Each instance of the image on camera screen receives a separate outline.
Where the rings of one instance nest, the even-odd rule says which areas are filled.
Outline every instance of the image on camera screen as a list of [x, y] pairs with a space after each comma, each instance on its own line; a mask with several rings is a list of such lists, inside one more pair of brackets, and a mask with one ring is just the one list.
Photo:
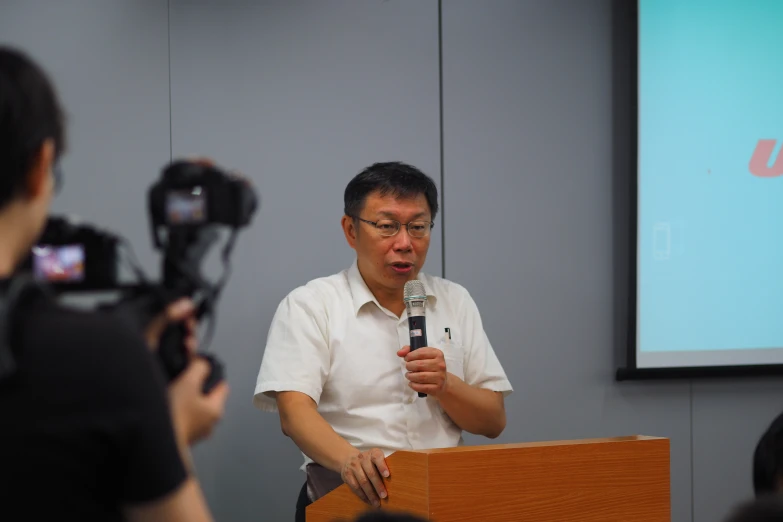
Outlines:
[[33, 248], [33, 267], [34, 277], [40, 280], [55, 282], [79, 282], [84, 280], [85, 270], [85, 251], [82, 245], [40, 245]]
[[167, 193], [166, 208], [167, 218], [168, 224], [181, 224], [202, 223], [206, 218], [206, 199], [205, 194], [199, 186], [188, 190], [171, 191]]

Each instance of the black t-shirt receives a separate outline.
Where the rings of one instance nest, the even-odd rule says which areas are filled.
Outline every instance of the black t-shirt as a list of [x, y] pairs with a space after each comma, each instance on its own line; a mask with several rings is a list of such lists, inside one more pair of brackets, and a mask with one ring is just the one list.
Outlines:
[[132, 331], [124, 321], [108, 313], [69, 310], [43, 297], [24, 306], [14, 329], [13, 344], [19, 371], [12, 379], [0, 384], [0, 520], [9, 522], [19, 520], [58, 520], [101, 521], [122, 520], [121, 506], [158, 499], [173, 491], [184, 482], [187, 474], [178, 452], [169, 411], [163, 374], [139, 333]]

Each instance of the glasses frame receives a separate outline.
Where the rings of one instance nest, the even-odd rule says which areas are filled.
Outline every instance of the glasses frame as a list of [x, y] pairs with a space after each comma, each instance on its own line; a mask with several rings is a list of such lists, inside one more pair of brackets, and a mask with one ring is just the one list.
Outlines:
[[[368, 220], [357, 216], [350, 216], [362, 222], [372, 225], [382, 237], [393, 237], [399, 233], [403, 226], [405, 227], [410, 237], [421, 239], [428, 237], [434, 227], [434, 222], [430, 221], [428, 222], [424, 220], [416, 220], [406, 223], [402, 223], [396, 220], [388, 218], [383, 219], [398, 224], [395, 232], [389, 235], [386, 235], [381, 232], [378, 227], [378, 222], [383, 220], [375, 221]], [[418, 236], [410, 233], [409, 225], [412, 223], [429, 223], [429, 230], [422, 236]]]

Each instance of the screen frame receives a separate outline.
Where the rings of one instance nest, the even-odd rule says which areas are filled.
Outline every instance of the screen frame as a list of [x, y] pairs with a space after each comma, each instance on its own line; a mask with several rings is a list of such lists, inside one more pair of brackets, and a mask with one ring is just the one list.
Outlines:
[[627, 268], [627, 277], [623, 277], [623, 271], [615, 271], [615, 287], [621, 290], [614, 295], [617, 302], [615, 321], [626, 327], [626, 335], [618, 334], [617, 339], [622, 345], [618, 351], [625, 360], [616, 368], [615, 377], [616, 381], [741, 377], [766, 377], [783, 375], [783, 364], [765, 364], [637, 367], [638, 263], [638, 162], [639, 62], [639, 0], [613, 0], [612, 11], [613, 136], [613, 170], [615, 193], [614, 207], [618, 212], [614, 220], [627, 222], [627, 231], [615, 226], [616, 259]]

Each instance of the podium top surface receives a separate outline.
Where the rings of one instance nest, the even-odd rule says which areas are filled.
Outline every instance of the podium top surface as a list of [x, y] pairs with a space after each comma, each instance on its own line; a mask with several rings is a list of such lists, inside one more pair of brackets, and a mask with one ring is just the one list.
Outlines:
[[479, 445], [472, 446], [466, 445], [448, 448], [443, 448], [412, 450], [403, 450], [407, 452], [428, 454], [479, 451], [484, 451], [516, 449], [551, 446], [596, 444], [630, 442], [649, 440], [664, 440], [667, 438], [663, 437], [640, 435], [631, 435], [631, 436], [570, 440], [543, 441], [501, 444]]

